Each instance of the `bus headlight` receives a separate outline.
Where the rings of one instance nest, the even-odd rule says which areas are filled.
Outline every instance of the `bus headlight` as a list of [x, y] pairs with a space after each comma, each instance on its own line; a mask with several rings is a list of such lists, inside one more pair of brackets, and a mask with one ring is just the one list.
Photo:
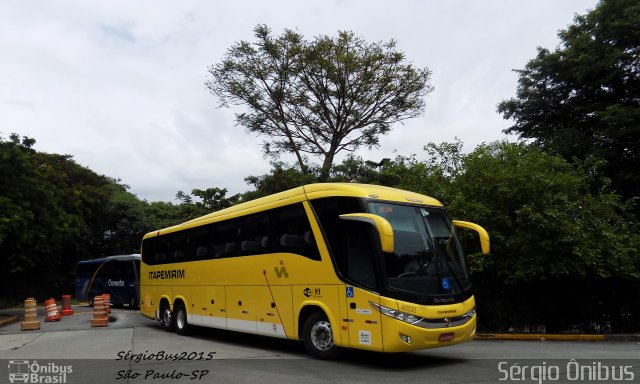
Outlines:
[[467, 314], [461, 315], [464, 317], [471, 318], [476, 315], [476, 310], [474, 307], [473, 309], [466, 313]]
[[404, 322], [411, 324], [415, 324], [423, 320], [423, 318], [415, 316], [415, 315], [403, 312], [386, 307], [373, 302], [369, 302], [372, 308], [376, 310], [385, 315]]
[[432, 319], [420, 317], [407, 313], [396, 310], [371, 302], [369, 302], [372, 308], [387, 316], [413, 325], [418, 327], [430, 329], [436, 329], [454, 327], [464, 325], [473, 319], [476, 313], [475, 307], [461, 316], [446, 318], [440, 318]]

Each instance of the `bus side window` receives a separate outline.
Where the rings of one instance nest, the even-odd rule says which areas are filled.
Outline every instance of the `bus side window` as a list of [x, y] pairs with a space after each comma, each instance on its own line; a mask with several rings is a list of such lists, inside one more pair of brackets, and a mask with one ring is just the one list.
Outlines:
[[210, 234], [211, 226], [205, 226], [193, 229], [188, 231], [188, 245], [186, 258], [189, 260], [203, 260], [212, 258], [212, 255], [210, 243]]
[[165, 262], [166, 261], [166, 257], [165, 253], [156, 253], [154, 259], [154, 263], [150, 263], [153, 264], [161, 264]]
[[235, 219], [227, 222], [217, 223], [213, 225], [211, 235], [214, 253], [214, 258], [228, 257], [237, 256], [236, 247], [237, 227]]
[[188, 233], [184, 232], [182, 233], [177, 233], [169, 234], [169, 251], [167, 263], [171, 263], [181, 262], [185, 261], [185, 251], [187, 248], [187, 239]]
[[273, 210], [274, 225], [273, 238], [272, 242], [274, 247], [273, 251], [292, 253], [307, 257], [314, 260], [320, 260], [320, 256], [317, 247], [306, 213], [302, 204], [296, 204]]
[[263, 214], [261, 215], [255, 215], [244, 218], [240, 225], [238, 238], [240, 246], [240, 255], [255, 255], [268, 253], [269, 249], [269, 243], [264, 241], [265, 236], [268, 240], [268, 216]]
[[157, 248], [156, 246], [157, 242], [157, 238], [148, 238], [143, 240], [142, 245], [142, 259], [147, 265], [152, 265], [157, 263]]

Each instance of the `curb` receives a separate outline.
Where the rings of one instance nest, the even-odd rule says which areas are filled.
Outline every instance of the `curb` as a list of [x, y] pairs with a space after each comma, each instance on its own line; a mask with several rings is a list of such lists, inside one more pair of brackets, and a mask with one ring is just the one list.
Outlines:
[[640, 342], [640, 335], [632, 334], [543, 334], [527, 333], [499, 334], [480, 333], [475, 335], [474, 339], [479, 340], [512, 340], [527, 341], [525, 340], [536, 341], [636, 341]]
[[10, 324], [18, 320], [19, 319], [15, 316], [9, 315], [0, 315], [0, 326], [2, 326]]

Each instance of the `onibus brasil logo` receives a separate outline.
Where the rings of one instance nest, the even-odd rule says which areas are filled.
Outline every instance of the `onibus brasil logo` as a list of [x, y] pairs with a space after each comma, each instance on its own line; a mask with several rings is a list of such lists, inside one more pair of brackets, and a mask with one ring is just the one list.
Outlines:
[[22, 360], [9, 360], [8, 366], [9, 372], [9, 379], [10, 383], [22, 382], [23, 383], [67, 383], [67, 375], [73, 372], [73, 369], [71, 365], [60, 365], [53, 363], [40, 364], [36, 361]]

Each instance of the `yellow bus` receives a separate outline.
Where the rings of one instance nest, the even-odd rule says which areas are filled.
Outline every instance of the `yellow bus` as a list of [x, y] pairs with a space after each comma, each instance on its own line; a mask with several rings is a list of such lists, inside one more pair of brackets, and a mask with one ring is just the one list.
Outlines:
[[347, 183], [320, 183], [300, 187], [218, 211], [179, 225], [145, 234], [142, 243], [141, 283], [141, 314], [160, 322], [165, 329], [184, 335], [191, 324], [302, 341], [313, 357], [334, 358], [342, 347], [385, 352], [398, 352], [453, 345], [472, 340], [476, 327], [475, 301], [472, 292], [466, 262], [455, 228], [468, 228], [478, 233], [483, 254], [489, 253], [489, 238], [487, 232], [477, 224], [449, 219], [441, 203], [430, 197], [402, 190], [379, 186]]

